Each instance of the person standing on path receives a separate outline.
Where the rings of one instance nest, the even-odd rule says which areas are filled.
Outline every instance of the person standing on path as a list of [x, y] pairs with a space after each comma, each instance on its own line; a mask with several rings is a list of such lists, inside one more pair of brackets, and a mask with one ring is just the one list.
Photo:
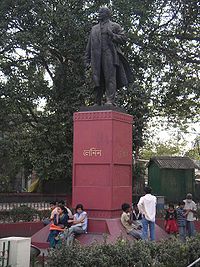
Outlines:
[[186, 240], [186, 218], [187, 214], [184, 208], [185, 207], [185, 203], [184, 201], [180, 201], [178, 206], [176, 210], [177, 214], [177, 219], [179, 234], [179, 239], [183, 242], [187, 241]]
[[142, 239], [147, 240], [148, 238], [148, 229], [149, 227], [150, 235], [150, 239], [151, 241], [155, 240], [155, 222], [156, 210], [156, 206], [157, 200], [155, 196], [151, 194], [152, 190], [152, 188], [148, 186], [144, 188], [145, 194], [145, 196], [141, 197], [138, 203], [138, 208], [141, 213], [142, 213]]
[[192, 199], [192, 194], [190, 193], [188, 193], [185, 200], [184, 199], [185, 205], [184, 209], [186, 210], [186, 226], [187, 232], [189, 237], [191, 237], [195, 235], [195, 229], [194, 222], [196, 219], [195, 215], [197, 210], [197, 208], [196, 204]]

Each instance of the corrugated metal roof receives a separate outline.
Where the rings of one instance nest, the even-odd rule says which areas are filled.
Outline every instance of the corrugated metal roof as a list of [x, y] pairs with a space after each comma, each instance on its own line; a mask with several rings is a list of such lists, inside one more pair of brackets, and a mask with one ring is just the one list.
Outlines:
[[188, 157], [176, 157], [164, 156], [160, 156], [158, 157], [152, 157], [149, 162], [148, 166], [153, 162], [155, 162], [160, 168], [171, 169], [199, 169], [198, 165], [195, 164], [193, 160]]

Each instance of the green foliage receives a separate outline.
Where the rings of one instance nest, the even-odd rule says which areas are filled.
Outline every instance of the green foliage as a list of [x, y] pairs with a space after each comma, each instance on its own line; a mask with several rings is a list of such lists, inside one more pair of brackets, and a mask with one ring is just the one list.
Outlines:
[[181, 267], [186, 266], [189, 264], [188, 259], [189, 252], [189, 248], [187, 244], [186, 245], [179, 241], [178, 239], [173, 238], [166, 241], [161, 241], [161, 243], [157, 244], [153, 250], [153, 256], [155, 260], [156, 266], [163, 267]]
[[41, 221], [45, 219], [50, 217], [50, 211], [48, 210], [37, 210], [37, 214], [40, 221], [41, 219]]
[[146, 250], [142, 242], [130, 243], [123, 240], [119, 240], [115, 245], [105, 243], [103, 244], [95, 244], [88, 246], [82, 246], [77, 243], [72, 246], [68, 246], [65, 244], [61, 245], [58, 249], [50, 251], [49, 260], [49, 267], [66, 266], [100, 266], [104, 267], [109, 266], [151, 266], [152, 261], [149, 248]]
[[0, 212], [0, 221], [1, 223], [10, 222], [10, 211], [4, 210]]
[[135, 162], [135, 164], [133, 164], [132, 176], [133, 192], [134, 195], [142, 195], [144, 191], [145, 181], [145, 172], [146, 168], [145, 163], [141, 162]]
[[[198, 248], [199, 247], [200, 239], [200, 235], [195, 236], [197, 237], [191, 238], [188, 240], [189, 253], [188, 257], [190, 262], [192, 262], [198, 259], [199, 257], [200, 259], [200, 252]], [[200, 265], [198, 264], [200, 263], [196, 264], [196, 266]]]
[[[72, 146], [72, 115], [84, 101], [84, 70], [82, 61], [82, 57], [85, 45], [85, 27], [87, 27], [87, 22], [82, 15], [83, 11], [83, 7], [80, 3], [74, 4], [74, 1], [61, 2], [54, 1], [51, 3], [44, 1], [39, 1], [11, 2], [1, 1], [1, 29], [4, 34], [5, 46], [2, 45], [2, 53], [1, 70], [5, 78], [1, 85], [1, 92], [0, 99], [4, 106], [4, 112], [8, 115], [2, 119], [2, 124], [3, 136], [0, 145], [3, 146], [7, 139], [7, 145], [4, 152], [16, 160], [30, 172], [30, 169], [34, 168], [42, 179], [60, 179], [67, 176], [69, 185], [71, 178]], [[39, 112], [36, 107], [41, 98], [45, 99], [47, 103], [43, 112]], [[14, 164], [15, 172], [19, 171], [21, 166]], [[48, 74], [51, 81], [47, 81], [45, 75]], [[2, 158], [6, 158], [3, 154]]]
[[195, 160], [200, 160], [200, 154], [197, 148], [195, 148], [188, 150], [185, 154], [185, 156], [189, 156], [191, 158]]
[[194, 144], [193, 148], [186, 152], [186, 156], [192, 157], [191, 158], [196, 160], [200, 160], [200, 137], [199, 135], [195, 138], [194, 143]]
[[32, 208], [29, 207], [25, 205], [18, 207], [11, 210], [4, 210], [0, 211], [0, 222], [2, 223], [6, 223], [11, 222], [9, 223], [15, 222], [19, 222], [23, 221], [23, 222], [39, 220], [41, 221], [45, 219], [45, 218], [49, 218], [50, 212], [49, 210], [39, 210]]
[[169, 140], [171, 141], [163, 142], [151, 143], [149, 142], [141, 149], [140, 154], [140, 158], [148, 160], [152, 157], [155, 156], [176, 156], [180, 155], [183, 144], [179, 144], [174, 142], [174, 140]]
[[200, 219], [200, 209], [198, 208], [197, 207], [196, 216], [199, 221]]
[[192, 149], [186, 150], [185, 149], [185, 142], [177, 142], [179, 141], [175, 139], [177, 138], [174, 138], [170, 140], [165, 142], [158, 141], [150, 142], [152, 141], [147, 141], [143, 148], [141, 148], [139, 154], [140, 158], [148, 160], [152, 157], [155, 156], [178, 156], [182, 154], [182, 155], [190, 157], [192, 159], [196, 160], [200, 160], [200, 158], [198, 146], [194, 146]]
[[78, 243], [76, 243], [72, 246], [67, 246], [65, 243], [55, 249], [50, 251], [48, 258], [49, 267], [68, 266], [77, 266], [81, 267], [98, 266], [120, 266], [145, 267], [149, 266], [164, 267], [185, 267], [200, 257], [199, 247], [200, 243], [200, 237], [198, 234], [196, 237], [188, 239], [186, 243], [181, 243], [178, 239], [174, 238], [157, 242], [134, 241], [130, 242], [120, 239], [114, 244], [110, 244], [106, 243], [100, 244], [95, 243], [89, 246], [82, 246]]
[[27, 222], [32, 221], [36, 218], [37, 218], [38, 214], [38, 211], [35, 209], [29, 207], [25, 205], [23, 205], [17, 208], [13, 208], [10, 213], [10, 216], [13, 222], [23, 221]]
[[9, 176], [0, 176], [0, 192], [4, 192], [2, 193], [9, 192], [10, 190], [10, 180]]
[[[0, 74], [2, 78], [0, 84], [0, 164], [0, 173], [5, 177], [9, 175], [12, 187], [17, 174], [23, 167], [26, 177], [34, 168], [41, 179], [66, 179], [67, 183], [71, 185], [72, 168], [73, 114], [82, 105], [93, 104], [92, 88], [91, 83], [86, 79], [83, 62], [84, 52], [91, 27], [96, 21], [96, 12], [101, 5], [111, 3], [111, 1], [35, 0], [18, 1], [2, 0], [0, 5]], [[198, 121], [200, 107], [199, 79], [197, 74], [199, 70], [198, 6], [197, 1], [168, 1], [162, 0], [138, 1], [113, 0], [111, 6], [113, 10], [113, 19], [124, 27], [128, 37], [128, 43], [124, 51], [133, 69], [134, 77], [134, 84], [118, 91], [118, 104], [124, 107], [128, 113], [134, 116], [133, 148], [136, 158], [146, 138], [146, 126], [149, 119], [153, 116], [167, 116], [172, 122], [185, 122], [189, 119]], [[42, 111], [37, 108], [42, 98], [45, 102], [45, 107]]]

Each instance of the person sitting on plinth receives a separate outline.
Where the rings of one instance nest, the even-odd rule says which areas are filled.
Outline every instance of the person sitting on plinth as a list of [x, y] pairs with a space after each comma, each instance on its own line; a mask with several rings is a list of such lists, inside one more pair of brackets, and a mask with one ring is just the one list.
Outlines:
[[68, 219], [69, 219], [67, 210], [66, 209], [63, 205], [59, 205], [57, 208], [57, 212], [59, 213], [54, 215], [54, 219], [53, 224], [50, 225], [50, 232], [47, 240], [50, 244], [50, 247], [54, 249], [58, 242], [57, 236], [58, 238], [59, 233], [64, 231], [65, 227], [69, 226], [68, 225]]
[[66, 209], [68, 213], [69, 219], [72, 219], [73, 217], [72, 211], [70, 209], [67, 205], [67, 204], [64, 200], [60, 200], [59, 202], [58, 200], [58, 205], [63, 205]]
[[142, 237], [141, 227], [134, 224], [133, 220], [131, 220], [131, 207], [128, 203], [124, 203], [123, 205], [122, 203], [122, 210], [123, 212], [121, 216], [121, 222], [125, 229], [126, 229], [127, 233], [128, 234], [137, 239], [141, 239]]
[[43, 218], [43, 223], [45, 226], [51, 223], [52, 221], [53, 223], [55, 213], [56, 214], [58, 215], [57, 209], [57, 205], [55, 201], [51, 201], [53, 202], [50, 202], [50, 208], [51, 212], [50, 217], [48, 217], [44, 219]]
[[139, 210], [137, 204], [138, 203], [133, 203], [132, 209], [131, 218], [133, 221], [135, 225], [140, 226], [141, 226], [142, 229], [142, 214]]
[[72, 220], [68, 220], [69, 223], [72, 223], [72, 226], [68, 229], [65, 230], [64, 235], [68, 245], [73, 243], [74, 239], [75, 236], [81, 234], [86, 233], [87, 229], [88, 220], [87, 215], [87, 213], [85, 212], [82, 204], [78, 204], [76, 207], [75, 211], [76, 211]]

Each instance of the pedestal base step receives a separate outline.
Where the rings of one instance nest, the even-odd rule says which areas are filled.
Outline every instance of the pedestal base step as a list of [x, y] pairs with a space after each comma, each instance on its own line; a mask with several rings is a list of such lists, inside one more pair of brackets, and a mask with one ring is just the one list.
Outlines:
[[[84, 245], [88, 245], [94, 243], [92, 242], [97, 242], [101, 243], [105, 242], [105, 238], [108, 243], [114, 243], [119, 238], [121, 238], [129, 240], [133, 240], [133, 238], [127, 234], [125, 230], [120, 221], [120, 218], [110, 219], [89, 218], [88, 231], [88, 233], [80, 235], [77, 238], [83, 246]], [[35, 234], [32, 236], [31, 240], [32, 244], [40, 248], [41, 249], [45, 249], [49, 247], [49, 242], [48, 244], [47, 239], [49, 232], [49, 225], [47, 225]], [[168, 235], [160, 226], [156, 225], [155, 231], [156, 241], [160, 241], [159, 240], [168, 238]]]

